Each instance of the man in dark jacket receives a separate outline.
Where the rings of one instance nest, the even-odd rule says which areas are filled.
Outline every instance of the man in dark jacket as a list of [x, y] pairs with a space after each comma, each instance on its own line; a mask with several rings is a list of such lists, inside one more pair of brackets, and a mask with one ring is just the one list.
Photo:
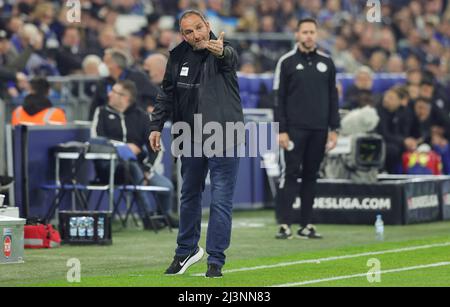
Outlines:
[[[319, 168], [326, 150], [331, 150], [336, 146], [337, 138], [337, 130], [340, 125], [338, 110], [338, 98], [336, 84], [336, 71], [332, 59], [326, 54], [317, 50], [316, 44], [318, 26], [316, 20], [307, 18], [299, 21], [297, 36], [298, 43], [295, 49], [281, 57], [277, 65], [274, 78], [274, 89], [276, 97], [275, 110], [275, 119], [279, 124], [279, 144], [284, 151], [281, 156], [282, 172], [277, 199], [278, 218], [280, 226], [276, 239], [291, 239], [293, 235], [290, 227], [293, 222], [293, 211], [292, 206], [299, 193], [301, 200], [300, 228], [297, 232], [297, 238], [310, 239], [322, 238], [311, 224], [315, 191]], [[302, 177], [301, 192], [297, 181], [297, 179]]]
[[402, 154], [406, 151], [414, 151], [417, 147], [417, 141], [411, 137], [412, 129], [411, 124], [413, 119], [411, 114], [410, 116], [408, 107], [403, 107], [401, 104], [401, 98], [397, 88], [392, 88], [385, 93], [381, 104], [377, 106], [377, 110], [380, 120], [376, 131], [382, 136], [386, 144], [386, 155], [385, 168], [389, 173], [394, 174], [400, 170]]
[[[148, 140], [150, 132], [150, 119], [148, 114], [135, 103], [136, 91], [135, 85], [129, 80], [118, 81], [113, 87], [109, 95], [108, 105], [97, 108], [94, 115], [91, 134], [92, 137], [103, 137], [120, 142], [125, 143], [137, 158], [137, 161], [129, 161], [129, 172], [131, 184], [140, 185], [145, 185], [147, 182], [149, 185], [169, 187], [170, 192], [158, 194], [164, 213], [170, 218], [169, 214], [172, 207], [172, 199], [173, 187], [168, 179], [158, 174], [152, 174], [152, 177], [146, 176], [143, 162], [147, 155], [144, 149], [145, 146], [149, 147]], [[153, 207], [147, 192], [138, 192], [138, 200], [141, 208], [148, 210], [149, 215], [156, 213], [156, 208]], [[109, 161], [97, 161], [96, 166], [97, 174], [104, 182], [109, 172]], [[145, 212], [141, 212], [143, 217], [144, 227], [149, 228], [151, 224]], [[124, 168], [119, 168], [119, 173]]]
[[108, 94], [111, 90], [113, 85], [120, 80], [129, 80], [133, 81], [137, 89], [136, 103], [143, 109], [146, 110], [148, 106], [154, 104], [158, 91], [156, 87], [152, 85], [147, 75], [142, 72], [128, 68], [128, 62], [127, 55], [118, 50], [112, 49], [107, 49], [105, 53], [103, 60], [108, 68], [109, 76], [99, 82], [91, 106], [89, 119], [92, 118], [95, 109], [99, 106], [105, 105], [108, 100]]
[[[164, 123], [171, 115], [175, 127], [182, 122], [187, 123], [190, 132], [203, 127], [196, 119], [200, 114], [204, 124], [215, 123], [225, 129], [226, 123], [243, 123], [243, 114], [240, 101], [236, 70], [238, 59], [235, 50], [227, 43], [223, 41], [224, 32], [217, 39], [210, 30], [210, 25], [199, 11], [190, 10], [183, 13], [180, 19], [180, 28], [184, 41], [171, 51], [163, 83], [163, 93], [158, 98], [151, 125], [150, 144], [155, 151], [160, 151], [160, 138]], [[183, 274], [187, 268], [201, 259], [204, 253], [202, 248], [198, 246], [201, 227], [201, 199], [207, 173], [210, 172], [212, 196], [206, 246], [206, 250], [209, 255], [206, 277], [222, 277], [221, 269], [225, 262], [225, 251], [230, 244], [231, 228], [232, 201], [237, 175], [239, 160], [235, 155], [223, 154], [226, 149], [235, 149], [242, 140], [232, 140], [228, 144], [220, 146], [222, 153], [210, 155], [203, 151], [198, 155], [185, 152], [181, 155], [183, 181], [180, 212], [180, 226], [174, 260], [165, 273], [168, 275]], [[188, 147], [192, 144], [197, 147], [207, 143], [203, 137], [193, 138], [188, 137], [184, 140], [183, 148]]]
[[64, 76], [74, 73], [81, 72], [82, 66], [82, 62], [85, 54], [81, 47], [81, 42], [80, 33], [78, 28], [74, 26], [70, 26], [65, 29], [62, 41], [62, 45], [59, 49], [56, 54], [56, 61], [58, 69], [63, 77]]

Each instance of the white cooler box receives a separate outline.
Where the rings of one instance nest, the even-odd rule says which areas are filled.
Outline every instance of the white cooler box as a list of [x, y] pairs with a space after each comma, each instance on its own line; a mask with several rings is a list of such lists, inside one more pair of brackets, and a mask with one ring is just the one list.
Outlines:
[[1, 207], [0, 205], [0, 216], [6, 216], [14, 218], [19, 218], [19, 208], [17, 207]]
[[26, 220], [24, 219], [10, 217], [4, 216], [0, 216], [0, 264], [17, 263], [23, 263], [24, 249], [24, 227]]

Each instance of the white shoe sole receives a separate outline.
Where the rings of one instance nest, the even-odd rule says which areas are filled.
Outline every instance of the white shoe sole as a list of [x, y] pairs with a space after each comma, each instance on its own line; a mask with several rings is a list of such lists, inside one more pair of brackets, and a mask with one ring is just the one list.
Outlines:
[[184, 274], [187, 269], [192, 265], [201, 260], [204, 254], [204, 250], [200, 247], [199, 246], [199, 251], [192, 257], [190, 258], [178, 273], [174, 274], [175, 275], [180, 275]]

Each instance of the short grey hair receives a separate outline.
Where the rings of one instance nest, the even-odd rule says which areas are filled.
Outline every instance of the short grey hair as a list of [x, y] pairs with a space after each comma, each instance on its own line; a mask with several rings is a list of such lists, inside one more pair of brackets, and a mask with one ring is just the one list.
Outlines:
[[89, 65], [91, 64], [100, 65], [102, 61], [101, 58], [96, 55], [92, 55], [92, 54], [85, 57], [82, 63], [82, 67], [85, 68]]
[[358, 69], [355, 74], [356, 76], [362, 74], [367, 74], [372, 78], [374, 77], [374, 73], [372, 69], [370, 67], [366, 66], [363, 66], [359, 68]]
[[189, 10], [185, 10], [181, 15], [179, 19], [179, 28], [181, 32], [181, 23], [183, 19], [191, 15], [196, 15], [202, 19], [205, 23], [207, 23], [207, 19], [205, 15], [201, 12], [199, 10], [191, 9], [187, 9]]
[[106, 50], [105, 49], [105, 54], [109, 54], [112, 58], [115, 63], [122, 69], [126, 69], [128, 66], [128, 59], [127, 55], [119, 50], [111, 48]]

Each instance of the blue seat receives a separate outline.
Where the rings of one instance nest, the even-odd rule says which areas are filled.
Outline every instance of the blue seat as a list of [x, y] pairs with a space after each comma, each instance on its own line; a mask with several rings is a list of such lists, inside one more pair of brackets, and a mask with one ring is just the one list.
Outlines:
[[249, 78], [244, 76], [240, 76], [238, 79], [239, 89], [240, 87], [240, 92], [245, 93], [251, 92], [250, 91], [250, 80]]
[[261, 82], [260, 78], [251, 78], [250, 81], [250, 93], [253, 94], [258, 94], [260, 91], [260, 86]]
[[273, 77], [263, 77], [261, 78], [262, 84], [263, 82], [266, 87], [266, 89], [270, 92], [272, 91], [273, 87], [273, 81], [274, 81]]

